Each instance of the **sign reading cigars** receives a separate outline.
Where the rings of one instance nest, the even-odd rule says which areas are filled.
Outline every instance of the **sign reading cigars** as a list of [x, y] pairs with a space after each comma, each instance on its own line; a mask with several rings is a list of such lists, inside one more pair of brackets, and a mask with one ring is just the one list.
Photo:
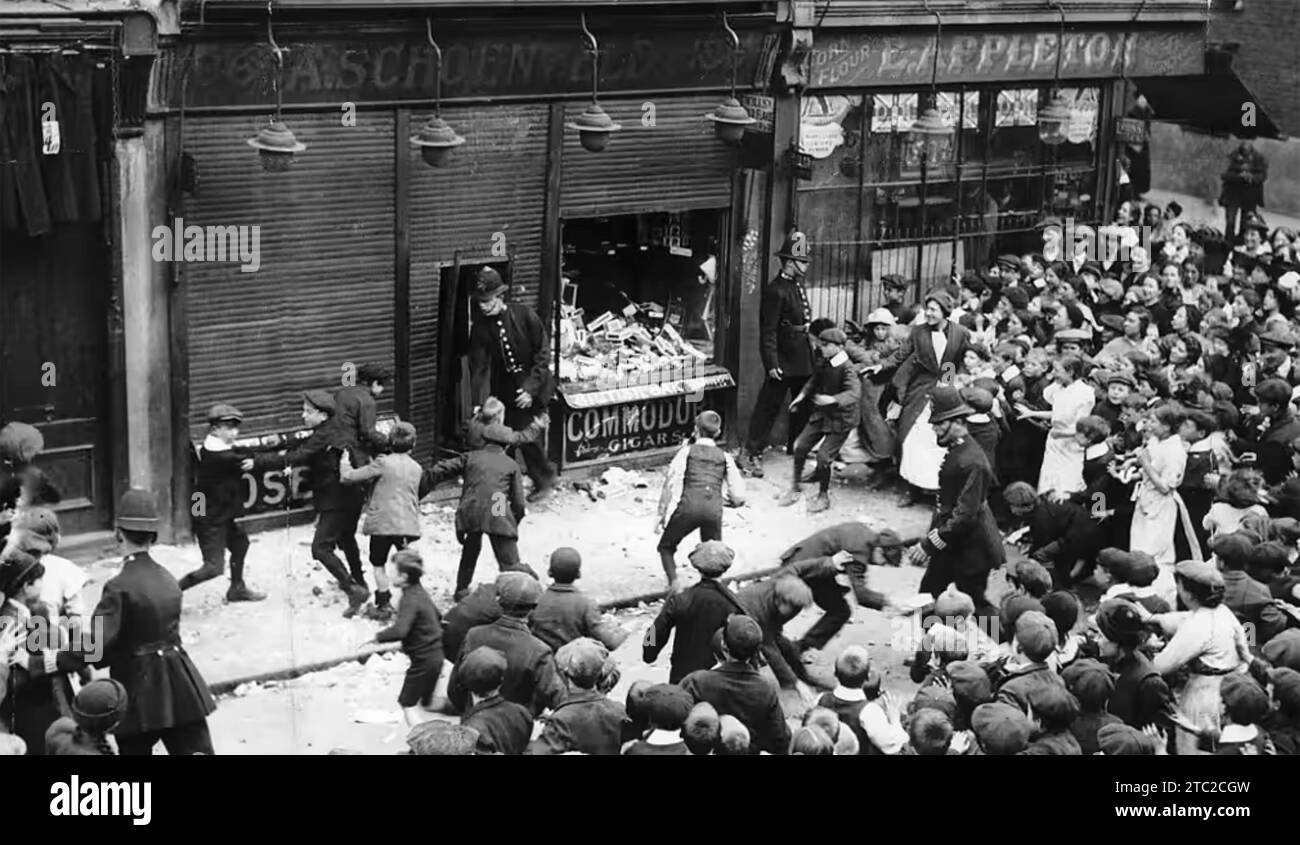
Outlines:
[[563, 436], [565, 463], [587, 461], [677, 446], [693, 433], [695, 416], [702, 409], [698, 402], [692, 402], [690, 396], [683, 395], [669, 398], [565, 412]]
[[[1204, 34], [1200, 31], [1122, 31], [1090, 29], [1066, 30], [1061, 61], [1062, 79], [1192, 75], [1204, 73]], [[817, 39], [812, 50], [810, 88], [930, 85], [935, 48], [933, 31], [902, 35], [860, 34]], [[937, 73], [939, 84], [970, 82], [1050, 79], [1055, 75], [1059, 31], [991, 32], [952, 32], [945, 30], [940, 38]]]

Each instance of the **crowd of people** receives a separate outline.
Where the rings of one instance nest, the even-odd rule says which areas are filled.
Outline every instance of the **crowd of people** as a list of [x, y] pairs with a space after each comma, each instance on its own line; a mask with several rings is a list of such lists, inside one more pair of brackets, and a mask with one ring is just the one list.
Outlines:
[[[206, 719], [216, 705], [179, 637], [184, 590], [229, 572], [228, 601], [264, 599], [246, 581], [241, 476], [254, 468], [307, 465], [316, 517], [312, 551], [348, 598], [347, 611], [382, 623], [363, 652], [397, 642], [410, 663], [399, 697], [414, 754], [1298, 754], [1300, 740], [1300, 369], [1295, 366], [1300, 241], [1252, 214], [1223, 266], [1209, 258], [1177, 210], [1123, 205], [1113, 227], [1073, 229], [1077, 244], [1046, 220], [1042, 253], [1004, 256], [908, 303], [903, 279], [885, 279], [886, 303], [858, 327], [814, 318], [801, 284], [810, 261], [786, 244], [780, 275], [765, 294], [761, 318], [766, 382], [739, 456], [724, 451], [721, 417], [706, 410], [669, 466], [659, 506], [659, 553], [670, 591], [641, 644], [645, 663], [670, 655], [666, 683], [633, 683], [622, 702], [609, 698], [621, 675], [614, 653], [628, 634], [579, 589], [581, 554], [561, 547], [548, 557], [548, 586], [519, 557], [517, 539], [528, 505], [554, 487], [554, 471], [537, 445], [551, 391], [544, 330], [526, 306], [503, 302], [501, 280], [485, 270], [475, 293], [484, 319], [474, 360], [486, 395], [469, 424], [466, 454], [424, 465], [410, 457], [418, 434], [408, 422], [376, 427], [375, 402], [389, 376], [381, 367], [361, 367], [355, 384], [303, 395], [302, 417], [311, 434], [290, 448], [250, 453], [237, 446], [242, 413], [227, 403], [211, 408], [208, 435], [196, 452], [194, 530], [204, 565], [178, 581], [149, 555], [160, 524], [151, 493], [130, 489], [114, 512], [124, 561], [92, 613], [81, 604], [82, 571], [58, 555], [57, 493], [31, 462], [41, 448], [36, 430], [13, 423], [0, 432], [5, 549], [0, 559], [0, 746], [17, 753], [149, 754], [159, 741], [172, 753], [214, 753]], [[724, 507], [742, 505], [783, 401], [790, 398], [792, 478], [781, 505], [801, 502], [806, 461], [815, 454], [813, 512], [828, 508], [832, 468], [854, 438], [884, 483], [897, 479], [908, 503], [933, 496], [932, 528], [914, 544], [855, 519], [817, 531], [783, 552], [777, 575], [734, 589], [721, 581], [735, 555], [720, 539]], [[836, 652], [833, 682], [808, 667], [848, 621], [853, 606], [903, 613], [867, 583], [870, 564], [925, 566], [914, 637], [903, 644], [918, 692], [907, 702], [884, 690], [870, 652], [852, 644]], [[440, 609], [422, 584], [420, 500], [436, 483], [462, 479], [454, 526], [462, 548], [452, 606]], [[823, 615], [797, 642], [785, 636], [784, 625], [815, 604]], [[678, 573], [676, 549], [698, 531], [690, 562], [700, 578], [688, 587]], [[496, 579], [474, 584], [485, 533], [500, 567]], [[803, 713], [786, 714], [781, 689], [799, 690]], [[78, 635], [93, 618], [97, 648], [77, 648]], [[28, 633], [43, 618], [56, 639], [41, 644]], [[990, 575], [1004, 570], [1007, 593], [989, 596]], [[368, 574], [355, 538], [358, 528], [370, 539]]]

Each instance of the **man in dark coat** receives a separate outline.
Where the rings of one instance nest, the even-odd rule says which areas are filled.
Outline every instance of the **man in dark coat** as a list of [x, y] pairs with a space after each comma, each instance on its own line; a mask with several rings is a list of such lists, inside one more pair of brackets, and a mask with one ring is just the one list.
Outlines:
[[217, 708], [207, 686], [183, 647], [180, 631], [183, 593], [176, 579], [150, 556], [150, 547], [156, 539], [159, 521], [153, 496], [147, 491], [134, 488], [123, 494], [116, 511], [117, 537], [124, 553], [122, 570], [106, 583], [93, 617], [102, 628], [96, 654], [81, 650], [39, 654], [30, 659], [29, 670], [35, 678], [45, 673], [77, 671], [87, 664], [106, 665], [112, 678], [125, 686], [128, 702], [126, 711], [115, 733], [121, 755], [150, 755], [156, 743], [161, 740], [171, 755], [214, 754], [206, 717]]
[[927, 536], [907, 553], [911, 562], [928, 566], [919, 588], [937, 598], [951, 583], [974, 600], [977, 615], [996, 614], [985, 595], [989, 573], [1003, 564], [1005, 555], [1002, 539], [987, 500], [993, 481], [993, 473], [983, 449], [969, 435], [962, 421], [974, 411], [953, 387], [934, 388], [930, 421], [939, 445], [948, 449], [939, 473], [940, 487], [934, 516]]
[[759, 622], [763, 635], [763, 641], [759, 651], [782, 688], [795, 688], [798, 681], [813, 684], [819, 683], [809, 675], [803, 663], [800, 651], [783, 633], [784, 625], [812, 603], [811, 590], [797, 577], [789, 575], [748, 584], [739, 591], [738, 598], [750, 617]]
[[[1263, 419], [1259, 427], [1258, 439], [1253, 448], [1257, 455], [1257, 464], [1267, 483], [1271, 485], [1279, 484], [1293, 468], [1291, 461], [1291, 443], [1300, 438], [1300, 420], [1295, 415], [1291, 401], [1292, 386], [1282, 379], [1269, 379], [1256, 386], [1254, 393]], [[1251, 448], [1245, 443], [1241, 443], [1242, 450]]]
[[[500, 692], [505, 699], [527, 706], [534, 716], [560, 703], [564, 694], [563, 684], [556, 673], [553, 655], [549, 647], [528, 630], [527, 617], [541, 597], [542, 587], [535, 579], [521, 572], [511, 571], [498, 576], [496, 593], [504, 615], [492, 622], [470, 630], [464, 640], [461, 651], [467, 655], [483, 645], [505, 654], [507, 666]], [[456, 668], [449, 679], [448, 699], [462, 713], [469, 702], [469, 691]]]
[[749, 729], [751, 738], [751, 753], [766, 751], [773, 755], [788, 754], [791, 736], [776, 688], [754, 668], [753, 663], [763, 642], [763, 632], [756, 621], [746, 615], [733, 615], [726, 620], [723, 637], [723, 645], [727, 659], [716, 668], [692, 672], [679, 683], [697, 702], [709, 702], [721, 716], [734, 716]]
[[[811, 589], [814, 603], [825, 612], [795, 645], [802, 650], [823, 648], [851, 618], [851, 609], [844, 595], [851, 587], [860, 606], [881, 611], [888, 602], [883, 594], [868, 588], [866, 574], [868, 564], [898, 563], [902, 540], [890, 528], [878, 532], [863, 522], [853, 521], [830, 526], [815, 533], [793, 545], [781, 555], [782, 568], [777, 574], [792, 574], [802, 579]], [[841, 586], [837, 579], [840, 574], [848, 574], [849, 587]]]
[[1227, 167], [1221, 177], [1222, 190], [1219, 202], [1225, 209], [1225, 237], [1231, 244], [1236, 238], [1238, 212], [1244, 217], [1264, 205], [1264, 187], [1268, 174], [1267, 160], [1254, 146], [1252, 138], [1243, 138], [1236, 149], [1229, 153]]
[[[500, 398], [506, 405], [505, 426], [515, 430], [525, 430], [540, 416], [546, 413], [554, 393], [554, 382], [550, 367], [550, 349], [546, 327], [533, 309], [525, 304], [504, 301], [506, 286], [498, 272], [489, 266], [479, 271], [474, 294], [480, 313], [471, 321], [468, 360], [473, 399], [480, 406], [490, 395]], [[535, 485], [528, 501], [537, 501], [548, 496], [554, 487], [556, 470], [547, 458], [544, 433], [534, 441], [519, 445], [528, 474]]]
[[713, 636], [725, 623], [728, 615], [747, 612], [736, 596], [724, 585], [717, 580], [729, 567], [734, 559], [733, 551], [720, 541], [707, 541], [697, 546], [688, 559], [701, 575], [701, 581], [684, 591], [669, 595], [655, 620], [647, 631], [643, 644], [643, 661], [653, 664], [675, 629], [669, 683], [677, 683], [690, 672], [714, 666]]
[[[782, 260], [781, 273], [764, 288], [760, 310], [760, 355], [766, 377], [753, 408], [746, 446], [738, 461], [742, 470], [759, 478], [764, 473], [760, 457], [767, 446], [773, 424], [787, 395], [797, 396], [813, 371], [813, 352], [808, 332], [812, 314], [802, 282], [809, 265], [807, 237], [803, 232], [792, 231], [777, 256]], [[802, 430], [812, 408], [792, 409], [787, 435], [787, 451], [793, 451], [794, 439]]]
[[832, 327], [823, 330], [815, 341], [820, 353], [813, 375], [808, 379], [791, 405], [792, 410], [804, 404], [811, 404], [812, 410], [807, 422], [794, 443], [792, 485], [778, 503], [783, 506], [793, 505], [801, 499], [800, 484], [805, 462], [812, 449], [819, 443], [814, 478], [819, 483], [819, 493], [807, 508], [811, 514], [826, 510], [830, 507], [828, 494], [832, 463], [851, 431], [857, 427], [860, 417], [861, 380], [845, 349], [847, 338], [842, 330]]
[[[313, 431], [308, 438], [282, 455], [285, 468], [306, 465], [317, 521], [311, 547], [313, 558], [321, 563], [348, 595], [349, 603], [345, 616], [353, 616], [369, 597], [356, 536], [357, 525], [363, 505], [363, 491], [356, 485], [343, 484], [340, 479], [339, 464], [347, 439], [334, 416], [334, 398], [326, 390], [312, 390], [304, 394], [303, 421]], [[334, 550], [342, 550], [347, 560], [347, 569]]]
[[1003, 493], [1013, 515], [1024, 522], [1029, 531], [1029, 554], [1052, 574], [1054, 586], [1058, 589], [1067, 589], [1083, 572], [1082, 567], [1093, 563], [1101, 546], [1101, 537], [1097, 524], [1083, 506], [1069, 501], [1055, 502], [1041, 496], [1026, 482], [1014, 482]]

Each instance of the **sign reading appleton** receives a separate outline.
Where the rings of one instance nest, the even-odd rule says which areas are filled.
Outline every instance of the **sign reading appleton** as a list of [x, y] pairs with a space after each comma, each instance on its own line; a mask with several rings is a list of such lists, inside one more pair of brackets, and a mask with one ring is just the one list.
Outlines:
[[[1066, 30], [1061, 61], [1062, 78], [1088, 78], [1192, 75], [1204, 72], [1204, 35], [1196, 31], [1158, 31]], [[934, 60], [934, 35], [919, 33], [904, 35], [865, 34], [817, 40], [811, 55], [811, 88], [880, 86], [930, 83]], [[937, 75], [938, 84], [979, 81], [1006, 81], [1053, 78], [1056, 68], [1059, 32], [1003, 32], [953, 33], [944, 31], [939, 44]]]

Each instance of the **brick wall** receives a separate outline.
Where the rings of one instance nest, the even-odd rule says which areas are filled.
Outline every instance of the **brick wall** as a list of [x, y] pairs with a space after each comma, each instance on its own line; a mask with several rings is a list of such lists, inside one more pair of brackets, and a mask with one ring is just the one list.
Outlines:
[[1211, 42], [1235, 42], [1241, 45], [1233, 63], [1234, 69], [1264, 110], [1287, 136], [1300, 136], [1300, 97], [1296, 94], [1300, 85], [1300, 0], [1244, 0], [1242, 11], [1234, 12], [1230, 0], [1213, 0], [1209, 36]]

